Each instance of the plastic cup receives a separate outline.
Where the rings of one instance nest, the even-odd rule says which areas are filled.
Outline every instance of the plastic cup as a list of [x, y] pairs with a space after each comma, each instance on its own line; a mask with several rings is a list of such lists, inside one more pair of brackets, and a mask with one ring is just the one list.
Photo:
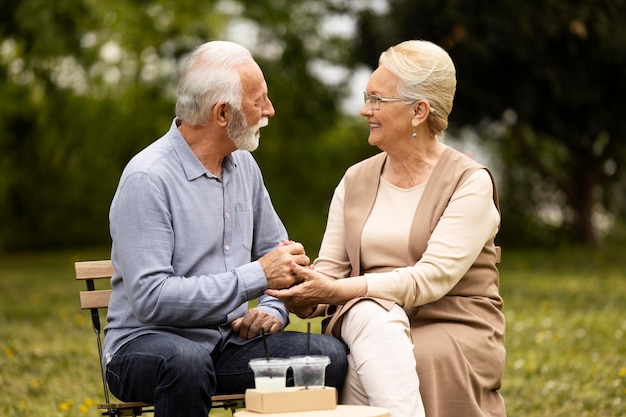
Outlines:
[[309, 355], [305, 356], [296, 356], [290, 358], [294, 376], [294, 384], [296, 387], [317, 388], [323, 388], [325, 385], [325, 372], [326, 368], [331, 362], [329, 356], [313, 355]]
[[275, 392], [284, 391], [286, 384], [286, 376], [287, 370], [290, 366], [290, 360], [283, 358], [257, 358], [249, 361], [249, 367], [254, 371], [255, 387], [256, 389], [263, 392]]

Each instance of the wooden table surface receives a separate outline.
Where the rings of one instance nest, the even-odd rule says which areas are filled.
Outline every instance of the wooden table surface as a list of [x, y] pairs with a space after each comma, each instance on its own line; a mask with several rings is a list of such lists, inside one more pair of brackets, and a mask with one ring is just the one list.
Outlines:
[[234, 417], [389, 417], [390, 415], [388, 410], [383, 408], [367, 406], [347, 405], [338, 405], [336, 409], [326, 410], [289, 412], [273, 413], [259, 413], [245, 410], [235, 411]]

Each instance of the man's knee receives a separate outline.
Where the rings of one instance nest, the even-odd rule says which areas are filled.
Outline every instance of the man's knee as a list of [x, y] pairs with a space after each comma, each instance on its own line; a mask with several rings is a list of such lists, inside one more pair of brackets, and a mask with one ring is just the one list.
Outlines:
[[166, 359], [163, 365], [164, 370], [170, 369], [175, 371], [176, 375], [180, 378], [186, 381], [210, 382], [215, 380], [212, 358], [209, 352], [196, 343], [190, 342], [182, 344], [177, 344], [172, 352]]

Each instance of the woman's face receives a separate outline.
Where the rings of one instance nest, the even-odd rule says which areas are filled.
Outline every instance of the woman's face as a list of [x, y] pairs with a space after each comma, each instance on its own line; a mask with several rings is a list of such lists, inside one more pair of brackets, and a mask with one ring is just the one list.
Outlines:
[[[370, 132], [368, 141], [371, 145], [379, 147], [382, 150], [386, 150], [398, 145], [399, 140], [403, 138], [410, 138], [412, 131], [411, 120], [413, 116], [413, 106], [401, 101], [392, 101], [380, 102], [377, 110], [367, 100], [360, 110], [360, 114], [367, 119], [370, 127]], [[397, 87], [399, 81], [397, 77], [383, 65], [374, 71], [367, 84], [366, 93], [369, 95], [375, 95], [381, 97], [394, 98], [398, 98]]]

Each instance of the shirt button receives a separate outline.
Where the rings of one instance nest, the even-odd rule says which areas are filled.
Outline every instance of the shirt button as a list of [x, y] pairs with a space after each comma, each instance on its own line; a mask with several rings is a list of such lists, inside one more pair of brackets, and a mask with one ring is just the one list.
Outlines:
[[227, 252], [228, 251], [230, 250], [230, 246], [229, 245], [225, 245], [224, 248]]
[[225, 218], [228, 219], [230, 218], [230, 215], [227, 211], [225, 214]]

